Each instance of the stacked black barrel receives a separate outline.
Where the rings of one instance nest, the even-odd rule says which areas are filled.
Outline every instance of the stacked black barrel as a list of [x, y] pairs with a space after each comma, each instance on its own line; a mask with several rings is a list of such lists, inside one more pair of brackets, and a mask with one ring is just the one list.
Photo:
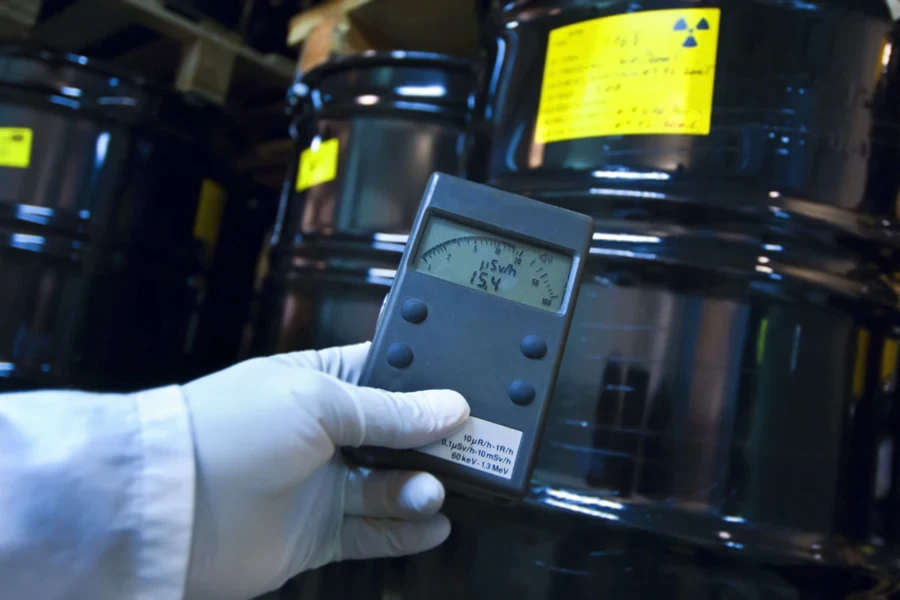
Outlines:
[[283, 195], [253, 351], [263, 354], [354, 343], [371, 339], [382, 302], [392, 281], [427, 180], [434, 171], [461, 175], [466, 123], [470, 113], [475, 74], [471, 63], [433, 54], [397, 51], [336, 59], [302, 75], [290, 96], [295, 114], [291, 130], [298, 150]]
[[614, 2], [521, 0], [484, 9], [491, 19], [490, 66], [485, 75], [470, 137], [469, 176], [485, 183], [595, 216], [597, 230], [529, 496], [519, 508], [501, 508], [453, 497], [445, 507], [456, 526], [449, 542], [436, 551], [408, 559], [339, 565], [299, 578], [283, 597], [426, 598], [885, 598], [897, 593], [900, 542], [897, 381], [898, 339], [898, 193], [900, 189], [900, 58], [888, 9], [880, 0], [781, 2], [742, 0]]
[[[98, 390], [126, 390], [177, 382], [236, 360], [242, 327], [240, 302], [249, 305], [255, 261], [268, 226], [259, 203], [249, 203], [219, 147], [226, 129], [221, 111], [84, 57], [19, 45], [0, 46], [0, 389], [76, 387]], [[210, 334], [197, 346], [197, 334], [213, 328], [228, 338], [210, 351]], [[227, 303], [231, 310], [210, 311]]]

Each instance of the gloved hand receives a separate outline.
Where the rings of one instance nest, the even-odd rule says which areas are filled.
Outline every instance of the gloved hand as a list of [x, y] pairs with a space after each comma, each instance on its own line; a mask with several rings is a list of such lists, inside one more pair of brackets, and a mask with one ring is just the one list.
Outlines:
[[301, 352], [248, 361], [183, 386], [193, 426], [197, 471], [194, 535], [185, 597], [244, 600], [277, 588], [299, 572], [339, 560], [392, 556], [421, 552], [439, 545], [449, 534], [450, 522], [438, 512], [445, 496], [441, 483], [430, 474], [348, 468], [339, 451], [339, 447], [369, 445], [397, 448], [418, 447], [438, 440], [462, 425], [470, 412], [463, 397], [452, 391], [393, 393], [355, 386], [368, 350], [368, 343], [316, 352]]

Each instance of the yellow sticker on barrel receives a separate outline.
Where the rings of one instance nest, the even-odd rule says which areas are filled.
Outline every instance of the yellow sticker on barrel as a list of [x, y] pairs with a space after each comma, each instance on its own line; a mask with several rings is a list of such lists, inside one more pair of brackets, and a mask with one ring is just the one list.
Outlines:
[[534, 142], [547, 143], [588, 137], [653, 134], [708, 135], [710, 131], [720, 22], [720, 8], [697, 8], [639, 12], [599, 18], [554, 29], [549, 38]]
[[203, 179], [194, 224], [194, 237], [202, 243], [204, 248], [204, 253], [208, 258], [212, 258], [217, 244], [227, 199], [227, 194], [223, 186], [211, 179]]
[[311, 187], [334, 180], [337, 174], [339, 147], [336, 137], [328, 140], [315, 143], [301, 153], [296, 184], [296, 191], [302, 191]]
[[28, 128], [6, 127], [0, 127], [0, 167], [21, 168], [29, 168], [31, 156], [33, 135], [33, 131]]

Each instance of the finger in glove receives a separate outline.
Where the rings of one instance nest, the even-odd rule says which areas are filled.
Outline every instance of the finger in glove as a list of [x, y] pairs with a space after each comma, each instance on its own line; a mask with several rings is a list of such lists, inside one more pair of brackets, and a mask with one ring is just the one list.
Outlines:
[[341, 545], [340, 560], [350, 560], [402, 556], [426, 551], [434, 548], [443, 543], [450, 534], [451, 526], [449, 520], [441, 513], [425, 521], [406, 521], [360, 517], [347, 517], [344, 522], [341, 537]]
[[443, 485], [432, 475], [427, 473], [390, 470], [373, 470], [355, 467], [348, 472], [345, 490], [345, 514], [358, 516], [412, 520], [420, 520], [430, 518], [437, 514], [443, 504], [445, 493]]
[[328, 399], [315, 405], [318, 421], [336, 446], [378, 446], [397, 449], [416, 448], [438, 440], [459, 428], [469, 416], [469, 405], [461, 395], [449, 390], [437, 390], [403, 393], [353, 386], [321, 374], [306, 379], [306, 384], [315, 391], [315, 396]]

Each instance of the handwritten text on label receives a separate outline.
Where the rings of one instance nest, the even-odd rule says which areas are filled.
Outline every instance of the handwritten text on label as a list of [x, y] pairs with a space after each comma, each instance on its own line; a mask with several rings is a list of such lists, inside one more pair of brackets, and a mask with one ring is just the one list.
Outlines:
[[595, 19], [552, 30], [549, 38], [534, 142], [546, 143], [587, 137], [646, 134], [681, 134], [708, 135], [710, 129], [721, 9], [699, 8], [639, 12]]

